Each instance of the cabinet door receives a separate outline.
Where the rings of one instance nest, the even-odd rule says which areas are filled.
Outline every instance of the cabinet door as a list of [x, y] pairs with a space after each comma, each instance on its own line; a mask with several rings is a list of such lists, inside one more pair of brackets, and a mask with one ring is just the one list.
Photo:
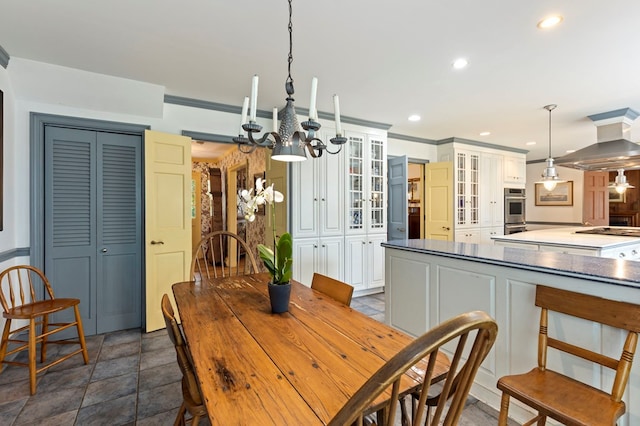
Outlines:
[[318, 213], [319, 195], [319, 169], [320, 163], [324, 158], [312, 159], [292, 165], [291, 201], [292, 205], [291, 213], [293, 236], [297, 238], [303, 237], [317, 237], [319, 234], [319, 217]]
[[[320, 196], [318, 202], [319, 206], [320, 226], [320, 236], [341, 235], [344, 233], [344, 195], [345, 188], [344, 181], [345, 170], [344, 163], [344, 148], [340, 153], [331, 155], [325, 153], [321, 158], [309, 161], [318, 161], [320, 172], [317, 179], [320, 187]], [[307, 182], [302, 180], [298, 186], [306, 186]]]
[[354, 290], [362, 290], [367, 288], [366, 278], [365, 274], [366, 268], [368, 249], [365, 236], [352, 236], [348, 237], [345, 237], [345, 281], [354, 287]]
[[474, 230], [466, 229], [465, 230], [455, 231], [455, 241], [458, 242], [470, 243], [479, 244], [481, 240], [480, 230], [478, 229]]
[[456, 151], [456, 227], [467, 227], [479, 225], [479, 213], [480, 209], [479, 202], [479, 184], [480, 154], [472, 151]]
[[368, 191], [369, 197], [368, 201], [369, 213], [367, 222], [367, 232], [386, 232], [386, 202], [385, 195], [387, 191], [386, 184], [386, 144], [384, 138], [369, 135], [368, 140], [368, 157], [367, 155], [369, 176], [368, 183]]
[[490, 228], [482, 228], [480, 235], [480, 243], [485, 244], [494, 245], [494, 242], [491, 237], [496, 236], [503, 235], [504, 231], [503, 227], [494, 227]]
[[524, 187], [526, 180], [526, 162], [524, 156], [504, 156], [504, 184], [516, 184], [515, 187]]
[[349, 233], [362, 233], [364, 230], [365, 210], [365, 203], [366, 199], [365, 194], [365, 134], [354, 134], [348, 136], [347, 149], [347, 165], [348, 169], [347, 186], [347, 195], [346, 199], [347, 205], [347, 222], [346, 231]]
[[368, 288], [379, 287], [383, 287], [385, 284], [385, 251], [381, 244], [386, 241], [386, 235], [383, 234], [379, 235], [370, 236], [368, 240], [369, 251], [367, 271], [368, 275]]
[[344, 262], [344, 240], [341, 236], [334, 238], [325, 238], [320, 240], [318, 249], [319, 253], [318, 272], [341, 281], [343, 280]]
[[318, 239], [301, 239], [299, 240], [294, 240], [293, 247], [293, 279], [300, 282], [305, 285], [310, 287], [313, 275], [313, 273], [317, 270], [318, 260]]
[[504, 221], [504, 211], [503, 213], [504, 200], [503, 187], [502, 182], [503, 174], [502, 170], [503, 166], [503, 160], [502, 156], [493, 154], [485, 154], [483, 153], [481, 157], [480, 178], [480, 204], [481, 208], [480, 213], [480, 225], [483, 227], [492, 227], [501, 226]]

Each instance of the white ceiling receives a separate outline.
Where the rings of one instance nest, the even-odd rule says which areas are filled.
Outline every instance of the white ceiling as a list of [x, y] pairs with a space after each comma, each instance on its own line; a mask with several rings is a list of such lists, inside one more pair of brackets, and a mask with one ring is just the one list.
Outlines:
[[[298, 106], [308, 108], [310, 77], [318, 76], [318, 110], [332, 112], [332, 94], [339, 93], [342, 115], [391, 124], [390, 132], [436, 140], [453, 136], [531, 150], [527, 160], [546, 158], [548, 147], [548, 112], [542, 107], [553, 102], [559, 106], [553, 113], [553, 157], [560, 157], [568, 149], [579, 149], [596, 141], [596, 128], [586, 116], [627, 107], [640, 111], [640, 55], [637, 48], [640, 0], [523, 1], [479, 0], [341, 0], [293, 1], [294, 48], [292, 69]], [[260, 74], [259, 108], [267, 111], [284, 105], [288, 46], [288, 8], [286, 0], [114, 0], [98, 2], [82, 0], [0, 0], [0, 45], [12, 56], [164, 85], [167, 94], [237, 105], [250, 93], [251, 75]], [[565, 20], [553, 30], [538, 30], [536, 22], [558, 12]], [[465, 70], [453, 71], [451, 65], [457, 57], [466, 57], [470, 64]], [[632, 128], [631, 140], [640, 141], [640, 119]], [[411, 123], [406, 119], [411, 113], [423, 116], [419, 123]], [[491, 136], [479, 136], [481, 131], [491, 131]], [[535, 140], [536, 146], [524, 145]]]

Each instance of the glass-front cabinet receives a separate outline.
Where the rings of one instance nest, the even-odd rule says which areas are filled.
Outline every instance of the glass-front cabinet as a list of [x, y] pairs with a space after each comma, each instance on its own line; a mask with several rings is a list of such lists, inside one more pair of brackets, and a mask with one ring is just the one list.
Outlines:
[[480, 154], [475, 152], [467, 151], [456, 151], [456, 195], [456, 227], [473, 226], [478, 225], [480, 220], [479, 189], [479, 170]]
[[386, 232], [386, 143], [385, 138], [371, 135], [353, 133], [348, 136], [347, 152], [348, 176], [348, 185], [347, 234]]

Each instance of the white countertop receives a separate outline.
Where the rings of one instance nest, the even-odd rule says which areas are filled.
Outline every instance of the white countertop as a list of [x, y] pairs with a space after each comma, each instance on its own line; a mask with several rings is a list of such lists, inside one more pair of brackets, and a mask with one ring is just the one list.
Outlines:
[[[614, 248], [640, 244], [640, 238], [627, 236], [588, 234], [576, 234], [575, 231], [592, 229], [597, 227], [569, 227], [565, 228], [553, 228], [530, 231], [501, 236], [496, 236], [490, 237], [495, 241], [500, 241], [527, 244], [540, 244], [556, 246], [578, 247], [602, 249]], [[622, 227], [625, 229], [640, 229], [636, 228]]]

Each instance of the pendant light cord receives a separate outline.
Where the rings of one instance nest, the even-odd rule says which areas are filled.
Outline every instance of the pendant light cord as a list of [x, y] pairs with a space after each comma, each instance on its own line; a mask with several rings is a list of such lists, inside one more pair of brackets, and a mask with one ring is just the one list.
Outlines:
[[552, 158], [551, 153], [551, 112], [558, 106], [555, 104], [551, 104], [543, 107], [543, 108], [548, 110], [549, 114], [549, 124], [548, 128], [549, 132], [549, 137], [548, 158]]

